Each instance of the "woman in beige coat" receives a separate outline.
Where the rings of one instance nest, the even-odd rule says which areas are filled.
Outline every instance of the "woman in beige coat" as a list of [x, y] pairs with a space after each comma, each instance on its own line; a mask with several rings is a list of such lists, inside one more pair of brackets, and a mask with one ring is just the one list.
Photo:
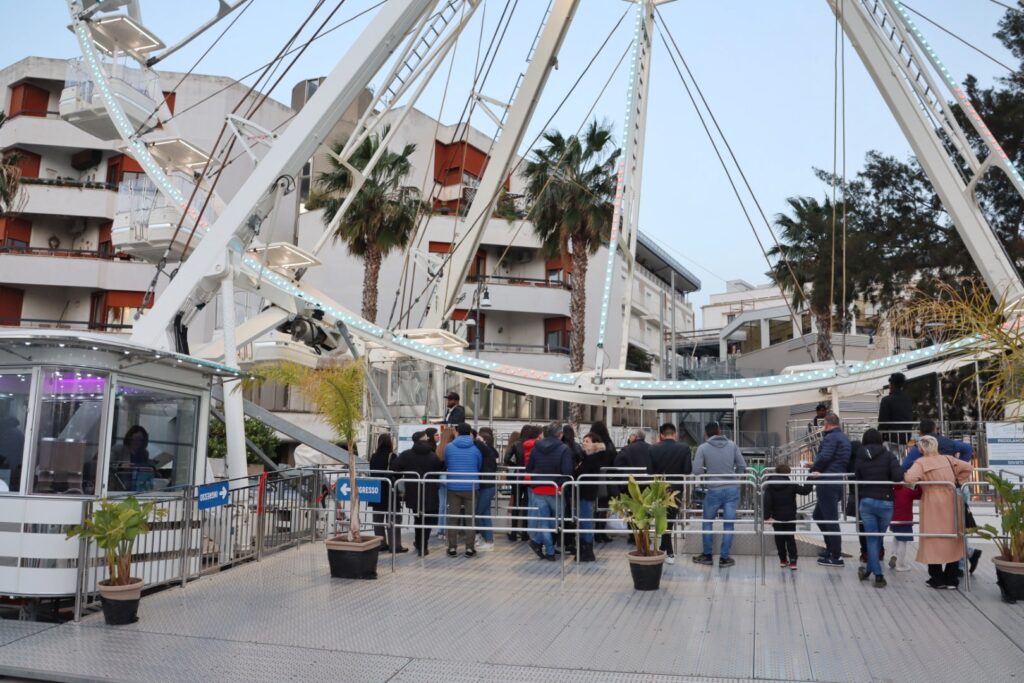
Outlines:
[[[960, 497], [952, 487], [938, 484], [921, 486], [920, 525], [922, 534], [953, 534], [960, 530], [956, 538], [924, 537], [920, 539], [917, 561], [927, 564], [930, 577], [926, 584], [937, 589], [956, 589], [959, 583], [958, 563], [964, 554], [962, 529], [963, 507]], [[956, 458], [938, 454], [938, 441], [932, 436], [923, 436], [919, 443], [922, 455], [905, 475], [905, 484], [912, 485], [922, 482], [950, 482], [959, 486], [968, 480], [973, 469], [971, 465]]]

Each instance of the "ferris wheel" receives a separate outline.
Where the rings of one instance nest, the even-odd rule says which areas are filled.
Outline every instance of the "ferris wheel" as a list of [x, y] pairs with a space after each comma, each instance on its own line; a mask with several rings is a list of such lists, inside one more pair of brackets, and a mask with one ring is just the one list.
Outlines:
[[[374, 98], [336, 158], [344, 166], [355, 149], [372, 134], [382, 136], [379, 152], [384, 151], [485, 0], [412, 0], [378, 3], [370, 20], [314, 94], [283, 130], [269, 130], [252, 121], [252, 107], [227, 115], [213, 150], [204, 150], [178, 136], [152, 67], [202, 34], [248, 8], [250, 0], [219, 0], [217, 13], [169, 48], [143, 23], [138, 0], [67, 0], [82, 58], [61, 99], [61, 117], [104, 139], [118, 139], [144, 170], [148, 184], [132, 199], [165, 212], [142, 223], [117, 226], [136, 254], [154, 262], [157, 271], [148, 296], [152, 296], [159, 278], [169, 278], [160, 296], [135, 326], [133, 341], [155, 348], [181, 348], [181, 326], [218, 295], [231, 303], [236, 290], [254, 292], [268, 304], [265, 310], [245, 320], [234, 320], [234, 306], [224, 306], [224, 339], [217, 352], [229, 366], [237, 364], [237, 347], [289, 320], [299, 319], [325, 334], [342, 334], [397, 355], [425, 361], [502, 388], [565, 401], [610, 407], [749, 409], [817, 401], [823, 388], [837, 396], [860, 394], [896, 369], [914, 376], [930, 373], [979, 340], [963, 339], [869, 361], [835, 364], [767, 377], [714, 380], [659, 381], [613, 368], [617, 350], [604, 349], [608, 310], [622, 294], [613, 276], [619, 258], [632, 278], [641, 191], [652, 47], [658, 38], [679, 53], [656, 0], [635, 0], [623, 134], [603, 290], [593, 372], [546, 372], [478, 358], [462, 353], [461, 340], [444, 329], [505, 180], [509, 175], [574, 16], [581, 0], [550, 0], [508, 102], [472, 93], [474, 104], [494, 120], [499, 130], [465, 218], [467, 229], [430, 279], [437, 300], [419, 331], [398, 330], [368, 322], [302, 281], [381, 154], [356, 173], [353, 187], [315, 247], [307, 253], [292, 245], [266, 244], [263, 226], [273, 223], [284, 198], [294, 191], [296, 176], [355, 98], [374, 80]], [[903, 131], [991, 290], [1004, 293], [1012, 309], [1024, 298], [1024, 284], [979, 207], [974, 191], [979, 178], [995, 168], [1024, 196], [1024, 180], [899, 0], [825, 0]], [[215, 189], [225, 158], [215, 158], [222, 147], [258, 160], [245, 183], [229, 202], [221, 202]], [[975, 151], [955, 109], [986, 145], [982, 155]], [[292, 38], [276, 62], [301, 48]]]

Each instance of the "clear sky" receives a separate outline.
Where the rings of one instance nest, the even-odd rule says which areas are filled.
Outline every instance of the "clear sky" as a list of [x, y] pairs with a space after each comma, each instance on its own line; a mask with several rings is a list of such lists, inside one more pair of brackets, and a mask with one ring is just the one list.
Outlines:
[[[784, 209], [786, 197], [801, 194], [823, 195], [827, 190], [813, 175], [812, 167], [833, 168], [833, 54], [835, 20], [824, 0], [678, 0], [661, 6], [662, 16], [694, 73], [769, 218]], [[640, 222], [643, 228], [700, 278], [704, 287], [692, 299], [698, 308], [730, 278], [765, 283], [767, 266], [662, 44], [656, 32]], [[572, 134], [591, 116], [611, 122], [619, 140], [625, 101], [626, 63], [615, 69], [632, 36], [632, 13], [613, 34], [611, 30], [630, 5], [622, 0], [583, 0], [524, 143], [524, 149], [562, 103], [550, 126]], [[508, 98], [537, 30], [548, 0], [485, 0], [465, 31], [452, 59], [443, 66], [417, 107], [449, 124], [457, 121], [467, 100], [479, 54], [484, 53], [506, 7], [516, 7], [482, 93], [501, 99]], [[248, 10], [196, 68], [196, 72], [241, 77], [270, 60], [316, 4], [316, 0], [253, 0]], [[852, 174], [870, 148], [906, 157], [910, 149], [852, 48], [846, 45], [846, 166]], [[63, 0], [0, 0], [0, 20], [7, 29], [0, 45], [0, 64], [5, 65], [29, 55], [69, 58], [77, 55]], [[993, 0], [912, 0], [908, 5], [1013, 67], [1017, 63], [992, 35], [1005, 9]], [[328, 73], [372, 15], [371, 11], [313, 44], [284, 79], [275, 96], [285, 102], [295, 81]], [[144, 24], [168, 44], [187, 34], [213, 12], [215, 0], [142, 0]], [[918, 17], [919, 26], [958, 81], [971, 72], [987, 84], [1007, 71]], [[168, 59], [163, 68], [187, 71], [220, 32], [220, 24], [196, 42]], [[346, 0], [327, 26], [332, 26], [376, 5], [376, 0]], [[610, 32], [610, 41], [567, 100], [566, 94]], [[308, 36], [338, 2], [327, 0], [303, 35]], [[471, 123], [486, 131], [494, 131], [490, 120], [478, 110]], [[765, 242], [771, 242], [763, 224], [758, 226]]]

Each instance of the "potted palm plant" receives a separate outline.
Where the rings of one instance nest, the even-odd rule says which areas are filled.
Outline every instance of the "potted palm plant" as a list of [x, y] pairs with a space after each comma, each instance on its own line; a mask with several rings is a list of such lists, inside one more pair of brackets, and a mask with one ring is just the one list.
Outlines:
[[658, 590], [666, 553], [655, 549], [655, 543], [668, 529], [667, 509], [679, 506], [676, 499], [679, 492], [673, 490], [663, 478], [655, 477], [643, 490], [631, 475], [625, 492], [609, 501], [610, 509], [621, 518], [633, 532], [635, 547], [627, 556], [629, 562], [635, 590]]
[[1001, 531], [990, 525], [984, 525], [975, 529], [975, 533], [981, 537], [994, 542], [999, 555], [992, 559], [996, 566], [997, 579], [1004, 601], [1013, 603], [1024, 598], [1024, 488], [1015, 484], [993, 472], [987, 472], [985, 476], [994, 489], [996, 510], [1001, 519]]
[[359, 361], [353, 360], [315, 369], [288, 362], [278, 363], [260, 367], [257, 381], [272, 380], [290, 386], [297, 387], [324, 420], [332, 427], [339, 438], [349, 445], [348, 487], [350, 491], [347, 532], [325, 540], [331, 574], [335, 578], [375, 579], [379, 550], [382, 538], [371, 534], [364, 539], [360, 532], [359, 501], [353, 446], [357, 440], [357, 428], [363, 417], [363, 399], [365, 383], [365, 368]]
[[143, 583], [141, 578], [131, 576], [131, 561], [135, 539], [149, 531], [148, 520], [162, 518], [167, 512], [163, 509], [155, 509], [155, 502], [140, 503], [134, 496], [119, 500], [105, 499], [99, 502], [99, 507], [79, 525], [68, 531], [67, 538], [79, 537], [93, 540], [103, 552], [107, 567], [107, 578], [98, 582], [104, 617], [107, 625], [120, 625], [134, 623], [138, 619], [137, 614]]

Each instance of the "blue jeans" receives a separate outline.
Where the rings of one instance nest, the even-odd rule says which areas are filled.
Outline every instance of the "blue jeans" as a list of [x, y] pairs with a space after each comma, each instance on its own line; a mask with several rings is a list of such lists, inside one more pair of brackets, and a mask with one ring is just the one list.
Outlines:
[[492, 486], [487, 488], [481, 488], [477, 491], [476, 510], [477, 523], [479, 527], [486, 527], [488, 530], [481, 530], [481, 535], [484, 541], [488, 543], [493, 542], [493, 531], [489, 530], [493, 527], [491, 505], [496, 493], [496, 487]]
[[439, 502], [437, 522], [438, 526], [438, 535], [443, 535], [446, 533], [445, 526], [447, 522], [446, 509], [447, 511], [447, 487], [445, 483], [441, 483], [438, 487], [438, 498]]
[[[703, 506], [703, 545], [703, 551], [705, 555], [711, 555], [713, 550], [713, 536], [709, 532], [713, 525], [712, 521], [716, 518], [720, 510], [724, 510], [724, 531], [729, 532], [734, 530], [733, 520], [735, 520], [740, 495], [739, 486], [722, 486], [708, 489], [704, 497]], [[733, 540], [732, 533], [726, 533], [721, 543], [720, 558], [728, 558]]]
[[[539, 519], [545, 517], [554, 518], [556, 510], [556, 497], [551, 495], [545, 495], [531, 494], [532, 508], [530, 512], [531, 526], [536, 528], [555, 529], [554, 519]], [[549, 556], [554, 556], [554, 545], [553, 534], [549, 531], [541, 531], [539, 532], [531, 532], [530, 536], [533, 541], [544, 546], [545, 553]]]
[[[580, 520], [579, 529], [591, 531], [594, 529], [594, 522], [592, 519], [594, 515], [595, 500], [589, 500], [581, 498], [579, 502], [579, 514]], [[580, 533], [581, 542], [591, 544], [595, 541], [593, 533]], [[590, 521], [586, 520], [591, 517]]]
[[[894, 502], [872, 498], [861, 498], [859, 508], [860, 519], [866, 533], [881, 533], [886, 531], [891, 521], [893, 513]], [[880, 553], [883, 538], [879, 536], [870, 536], [866, 538], [867, 548], [867, 570], [878, 577], [883, 575], [880, 559]]]

